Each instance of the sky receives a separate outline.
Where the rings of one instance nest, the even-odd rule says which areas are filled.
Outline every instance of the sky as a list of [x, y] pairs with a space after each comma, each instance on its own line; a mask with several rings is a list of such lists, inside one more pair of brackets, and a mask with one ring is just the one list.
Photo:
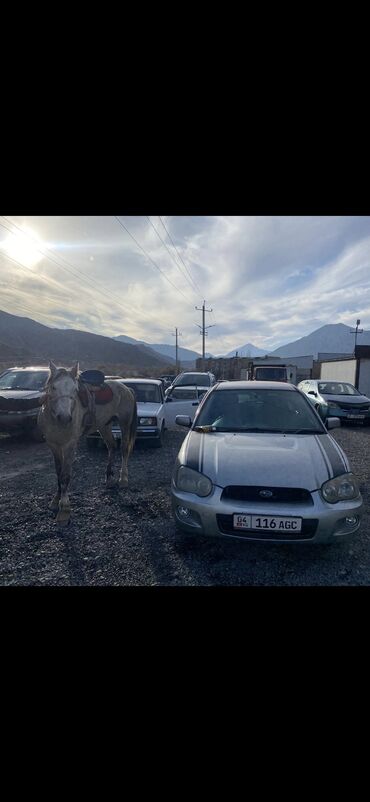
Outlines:
[[363, 329], [370, 330], [370, 217], [295, 217], [167, 216], [65, 217], [60, 216], [0, 217], [0, 310], [30, 318], [53, 328], [73, 328], [108, 336], [125, 335], [151, 343], [175, 343], [175, 326], [180, 333], [178, 345], [201, 352], [201, 311], [195, 310], [206, 300], [208, 333], [205, 350], [214, 354], [224, 354], [247, 343], [269, 351], [306, 335], [327, 323], [343, 323], [353, 328], [359, 318]]

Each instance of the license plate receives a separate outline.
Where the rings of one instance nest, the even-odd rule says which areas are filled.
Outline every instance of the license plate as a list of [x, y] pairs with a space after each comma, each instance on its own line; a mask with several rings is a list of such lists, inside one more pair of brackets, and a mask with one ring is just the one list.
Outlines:
[[365, 415], [363, 414], [348, 414], [347, 417], [353, 419], [364, 419], [365, 417]]
[[270, 516], [261, 516], [238, 514], [233, 514], [233, 525], [234, 529], [253, 530], [264, 530], [280, 532], [285, 531], [291, 532], [293, 531], [300, 532], [302, 528], [302, 518]]

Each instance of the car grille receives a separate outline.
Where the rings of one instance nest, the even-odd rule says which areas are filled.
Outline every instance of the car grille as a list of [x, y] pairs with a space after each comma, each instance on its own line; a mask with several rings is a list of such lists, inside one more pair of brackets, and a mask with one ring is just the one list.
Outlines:
[[346, 411], [354, 413], [359, 412], [365, 412], [369, 410], [369, 403], [354, 405], [350, 403], [339, 402], [335, 404], [337, 407]]
[[267, 540], [298, 540], [310, 539], [314, 537], [318, 524], [318, 519], [306, 519], [302, 521], [302, 529], [300, 533], [287, 531], [263, 530], [235, 530], [233, 527], [233, 515], [217, 514], [217, 522], [219, 530], [224, 534], [237, 536], [247, 539], [253, 539], [257, 538]]
[[[313, 504], [312, 496], [308, 490], [300, 488], [272, 487], [256, 486], [245, 486], [229, 486], [225, 487], [221, 495], [221, 500], [256, 501], [262, 504], [267, 503], [298, 503]], [[272, 496], [264, 497], [259, 494], [264, 491], [272, 492]]]

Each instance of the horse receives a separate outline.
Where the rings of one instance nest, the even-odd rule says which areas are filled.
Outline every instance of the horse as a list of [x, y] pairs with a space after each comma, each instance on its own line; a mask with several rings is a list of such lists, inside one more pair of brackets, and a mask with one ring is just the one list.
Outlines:
[[[81, 382], [78, 362], [71, 368], [58, 367], [50, 360], [49, 368], [50, 374], [46, 384], [42, 405], [38, 415], [38, 424], [53, 455], [57, 477], [58, 489], [49, 507], [56, 513], [56, 521], [63, 525], [69, 523], [71, 512], [68, 488], [71, 479], [72, 465], [76, 457], [77, 445], [81, 435], [99, 431], [108, 449], [108, 461], [106, 471], [106, 488], [117, 486], [121, 488], [128, 486], [128, 460], [135, 443], [137, 420], [136, 400], [132, 391], [124, 385], [116, 381], [106, 381], [105, 388], [109, 395], [108, 401], [103, 404], [96, 403], [92, 388], [87, 387]], [[114, 480], [113, 467], [116, 445], [111, 429], [112, 419], [117, 416], [121, 430], [121, 466], [118, 483]]]

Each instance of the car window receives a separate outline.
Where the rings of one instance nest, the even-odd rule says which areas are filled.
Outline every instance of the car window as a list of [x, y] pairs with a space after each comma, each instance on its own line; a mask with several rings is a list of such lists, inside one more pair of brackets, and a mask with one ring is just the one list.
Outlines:
[[196, 389], [177, 387], [175, 387], [172, 392], [170, 397], [174, 400], [178, 400], [181, 401], [191, 399], [198, 399], [198, 394]]
[[162, 403], [162, 397], [161, 390], [159, 385], [139, 383], [128, 382], [124, 382], [125, 386], [126, 386], [133, 390], [135, 395], [136, 401], [140, 403]]
[[205, 399], [196, 421], [196, 426], [211, 426], [221, 431], [259, 431], [296, 432], [300, 430], [309, 433], [313, 432], [317, 433], [326, 431], [318, 421], [316, 415], [308, 401], [298, 392], [284, 392], [276, 390], [239, 390], [218, 390], [212, 393]]
[[192, 385], [203, 386], [210, 387], [210, 378], [208, 374], [194, 373], [185, 373], [179, 377], [175, 380], [176, 386], [181, 386]]
[[318, 386], [319, 392], [324, 395], [326, 394], [335, 395], [362, 395], [352, 384], [344, 382], [331, 382], [320, 382]]
[[9, 371], [9, 372], [0, 377], [0, 390], [5, 388], [10, 389], [33, 390], [40, 390], [44, 388], [49, 375], [49, 371]]

